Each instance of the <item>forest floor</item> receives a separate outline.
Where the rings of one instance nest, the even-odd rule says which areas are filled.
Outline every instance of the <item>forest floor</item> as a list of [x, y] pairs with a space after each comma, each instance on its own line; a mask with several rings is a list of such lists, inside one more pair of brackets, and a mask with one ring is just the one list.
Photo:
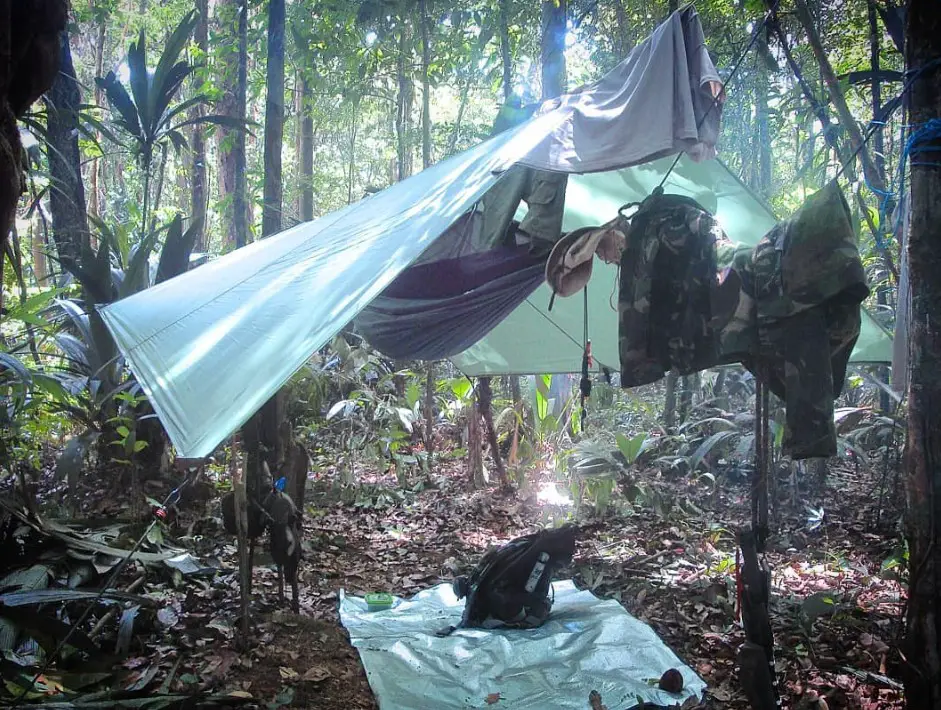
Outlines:
[[[193, 541], [193, 554], [219, 568], [214, 577], [185, 577], [172, 584], [149, 582], [141, 592], [159, 596], [166, 610], [159, 623], [137, 635], [123, 666], [148, 687], [181, 692], [216, 690], [252, 696], [263, 707], [378, 708], [358, 654], [338, 620], [339, 591], [356, 596], [383, 590], [405, 598], [472, 568], [487, 547], [533, 530], [563, 510], [492, 490], [467, 491], [462, 463], [441, 463], [421, 492], [397, 491], [394, 477], [377, 477], [357, 488], [355, 500], [340, 501], [334, 486], [312, 478], [308, 486], [299, 616], [277, 600], [277, 575], [259, 546], [254, 577], [254, 624], [250, 649], [240, 649], [237, 638], [239, 604], [236, 544], [221, 531], [217, 500], [183, 510], [172, 526]], [[795, 507], [783, 482], [767, 559], [773, 573], [772, 618], [776, 637], [778, 674], [787, 708], [888, 708], [904, 706], [896, 679], [902, 659], [897, 649], [904, 596], [900, 584], [884, 568], [898, 545], [897, 511], [883, 512], [877, 525], [881, 466], [858, 470], [851, 464], [832, 466], [824, 493]], [[735, 654], [744, 637], [735, 615], [735, 548], [732, 530], [750, 516], [747, 485], [723, 477], [709, 490], [685, 477], [668, 480], [651, 471], [645, 474], [664, 499], [674, 501], [669, 511], [616, 511], [582, 522], [575, 560], [558, 578], [571, 578], [600, 597], [617, 599], [632, 615], [647, 623], [709, 685], [704, 707], [748, 708], [736, 681]]]

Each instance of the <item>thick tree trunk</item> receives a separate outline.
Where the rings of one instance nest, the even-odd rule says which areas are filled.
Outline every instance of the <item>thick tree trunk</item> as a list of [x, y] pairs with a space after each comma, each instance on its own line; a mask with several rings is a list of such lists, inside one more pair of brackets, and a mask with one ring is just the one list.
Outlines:
[[[219, 195], [222, 206], [223, 240], [223, 251], [243, 246], [248, 243], [248, 213], [246, 184], [246, 147], [245, 132], [220, 127], [215, 131], [219, 161]], [[223, 70], [224, 82], [222, 99], [217, 104], [217, 113], [243, 121], [247, 118], [246, 105], [247, 83], [247, 46], [248, 0], [219, 0], [215, 14], [224, 27], [232, 29], [235, 41], [224, 56]]]
[[[207, 209], [207, 180], [205, 135], [203, 126], [197, 125], [193, 127], [191, 146], [192, 150], [192, 189], [191, 218], [194, 224], [198, 225], [194, 249], [199, 252], [206, 251], [205, 225]], [[200, 16], [193, 36], [202, 56], [208, 56], [208, 0], [196, 0], [196, 8]], [[196, 106], [191, 113], [192, 118], [200, 117], [203, 113], [202, 106]], [[202, 71], [198, 76], [202, 79]]]
[[430, 52], [429, 21], [427, 14], [426, 0], [419, 0], [419, 18], [421, 34], [422, 64], [422, 148], [423, 168], [429, 167], [432, 163], [431, 121], [430, 108], [431, 89], [429, 80]]
[[[912, 710], [941, 708], [941, 526], [941, 428], [941, 329], [935, 318], [941, 307], [941, 178], [941, 169], [931, 151], [923, 159], [915, 158], [911, 165], [911, 220], [908, 241], [912, 300], [910, 347], [909, 424], [905, 483], [907, 503], [907, 529], [909, 549], [909, 597], [906, 622], [906, 655], [909, 666], [905, 681], [907, 707]], [[914, 131], [941, 118], [941, 74], [935, 65], [941, 61], [941, 19], [936, 0], [909, 0], [905, 49], [907, 70], [911, 73], [935, 64], [912, 83], [909, 96], [910, 120]], [[937, 151], [941, 144], [937, 137], [918, 146]]]
[[84, 187], [81, 174], [81, 159], [78, 142], [78, 108], [81, 103], [81, 95], [72, 60], [68, 34], [63, 32], [60, 36], [60, 70], [49, 92], [47, 99], [47, 128], [49, 147], [48, 155], [51, 179], [56, 188], [50, 191], [50, 209], [52, 217], [52, 233], [60, 259], [77, 260], [80, 254], [81, 246], [88, 233]]
[[504, 100], [507, 104], [513, 95], [512, 76], [512, 59], [509, 35], [509, 0], [500, 0], [500, 29], [501, 55], [503, 75], [503, 86]]
[[542, 0], [542, 19], [541, 26], [542, 32], [541, 55], [542, 79], [542, 96], [544, 100], [561, 95], [565, 91], [566, 77], [566, 70], [564, 53], [567, 15], [567, 0]]

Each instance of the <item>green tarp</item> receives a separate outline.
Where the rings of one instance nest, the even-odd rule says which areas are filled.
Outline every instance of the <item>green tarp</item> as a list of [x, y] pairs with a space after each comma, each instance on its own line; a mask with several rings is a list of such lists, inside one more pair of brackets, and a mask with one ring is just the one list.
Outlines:
[[[468, 376], [487, 375], [579, 372], [581, 367], [584, 325], [584, 301], [581, 293], [566, 299], [557, 298], [550, 312], [548, 308], [551, 292], [548, 285], [544, 284], [483, 340], [450, 360]], [[664, 186], [665, 191], [693, 197], [715, 214], [722, 228], [733, 241], [753, 246], [775, 225], [776, 219], [767, 207], [718, 160], [696, 163], [683, 155]], [[661, 180], [674, 159], [664, 158], [651, 163], [622, 170], [569, 177], [563, 231], [602, 224], [614, 218], [620, 205], [645, 198]], [[617, 305], [617, 269], [596, 259], [588, 289], [589, 311], [588, 324], [596, 371], [605, 365], [613, 372], [619, 372]], [[889, 363], [892, 356], [892, 337], [868, 312], [864, 312], [861, 333], [851, 358], [854, 363]]]

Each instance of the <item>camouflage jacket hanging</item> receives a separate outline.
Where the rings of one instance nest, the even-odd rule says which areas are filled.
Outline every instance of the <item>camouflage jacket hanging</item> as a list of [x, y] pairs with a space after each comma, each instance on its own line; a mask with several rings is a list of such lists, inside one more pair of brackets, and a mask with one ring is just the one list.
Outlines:
[[621, 260], [618, 306], [619, 318], [619, 348], [622, 387], [632, 387], [656, 381], [671, 369], [680, 374], [686, 374], [715, 365], [718, 358], [718, 342], [712, 322], [712, 302], [716, 288], [716, 232], [714, 218], [691, 198], [656, 191], [641, 204], [628, 225], [621, 228], [627, 238]]
[[858, 337], [861, 323], [860, 305], [869, 293], [847, 202], [835, 182], [811, 196], [791, 219], [777, 224], [754, 249], [733, 247], [709, 214], [693, 201], [673, 195], [651, 195], [624, 229], [628, 239], [622, 256], [619, 301], [619, 338], [622, 387], [630, 387], [657, 381], [671, 368], [680, 375], [722, 364], [741, 362], [787, 404], [784, 451], [796, 459], [831, 456], [837, 453], [832, 402], [841, 392], [850, 355]]
[[861, 323], [860, 305], [870, 293], [860, 257], [849, 207], [835, 180], [806, 200], [791, 219], [777, 224], [752, 251], [738, 251], [733, 258], [731, 283], [740, 285], [738, 301], [728, 323], [720, 331], [720, 349], [723, 361], [740, 361], [786, 403], [784, 451], [795, 459], [835, 456], [836, 440], [833, 418], [833, 401], [842, 391], [849, 359], [859, 335]]

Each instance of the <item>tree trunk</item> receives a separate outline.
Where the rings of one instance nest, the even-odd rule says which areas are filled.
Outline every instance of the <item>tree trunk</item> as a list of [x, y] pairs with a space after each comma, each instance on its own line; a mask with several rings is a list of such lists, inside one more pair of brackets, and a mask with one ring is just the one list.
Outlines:
[[[92, 160], [91, 169], [91, 196], [90, 213], [96, 217], [100, 218], [102, 213], [101, 192], [103, 177], [102, 169], [104, 162], [103, 158], [97, 157]], [[104, 52], [107, 29], [107, 15], [103, 14], [100, 20], [96, 41], [95, 66], [95, 77], [101, 77], [103, 73]], [[104, 103], [104, 91], [95, 83], [95, 104], [101, 107]], [[100, 132], [96, 131], [96, 137], [100, 142], [101, 138]]]
[[482, 488], [485, 484], [483, 473], [482, 443], [480, 430], [479, 415], [477, 409], [476, 396], [472, 393], [467, 404], [467, 438], [468, 466], [470, 477], [469, 482], [472, 488]]
[[509, 0], [500, 0], [500, 30], [501, 52], [503, 75], [503, 90], [505, 103], [509, 103], [513, 94], [512, 77], [512, 61], [511, 48], [509, 36]]
[[56, 189], [50, 190], [50, 209], [52, 217], [52, 233], [60, 259], [76, 261], [79, 257], [82, 244], [88, 233], [84, 187], [81, 174], [81, 159], [78, 141], [78, 108], [81, 102], [81, 95], [72, 60], [68, 33], [63, 32], [60, 36], [60, 71], [47, 96], [47, 128], [49, 148], [48, 154], [50, 175]]
[[314, 207], [313, 186], [312, 182], [313, 170], [314, 132], [313, 119], [311, 113], [312, 92], [310, 82], [302, 72], [301, 85], [301, 159], [300, 163], [301, 183], [300, 217], [301, 221], [313, 221]]
[[566, 70], [564, 53], [567, 15], [566, 6], [566, 0], [542, 0], [542, 32], [541, 55], [542, 79], [542, 94], [543, 100], [561, 95], [565, 91], [566, 77]]
[[[233, 225], [235, 233], [234, 243], [236, 247], [245, 246], [249, 241], [249, 231], [251, 223], [247, 191], [247, 176], [246, 135], [245, 131], [236, 131], [233, 163], [235, 172], [234, 179], [234, 192], [232, 202]], [[236, 96], [236, 107], [237, 117], [244, 122], [247, 118], [247, 66], [248, 62], [247, 39], [248, 17], [248, 0], [239, 0], [238, 36], [238, 50]]]
[[490, 377], [479, 377], [477, 393], [479, 410], [484, 422], [494, 464], [501, 484], [506, 487], [509, 483], [505, 467], [500, 453], [497, 435], [493, 421], [492, 408], [492, 401], [493, 397]]
[[427, 14], [426, 0], [419, 0], [419, 18], [421, 34], [422, 64], [422, 148], [423, 168], [428, 168], [432, 163], [431, 121], [430, 110], [431, 87], [429, 79], [430, 53], [429, 22]]
[[271, 236], [281, 230], [283, 193], [282, 176], [282, 153], [284, 110], [284, 50], [285, 0], [269, 0], [268, 53], [264, 147], [264, 188], [262, 226], [262, 237]]
[[761, 58], [769, 53], [765, 33], [761, 32], [758, 41], [758, 79], [756, 85], [756, 101], [757, 109], [756, 114], [757, 140], [756, 151], [758, 158], [757, 188], [760, 195], [768, 199], [771, 195], [772, 177], [771, 158], [771, 143], [769, 127], [768, 91], [770, 85], [768, 70]]
[[[268, 45], [264, 142], [264, 171], [262, 231], [262, 238], [276, 234], [281, 230], [283, 197], [282, 168], [281, 154], [283, 139], [285, 81], [284, 67], [285, 0], [270, 0], [268, 20]], [[265, 462], [270, 473], [277, 479], [279, 470], [284, 464], [284, 441], [280, 434], [284, 413], [284, 392], [278, 392], [255, 413], [245, 428], [250, 434], [245, 436], [247, 486], [250, 494], [259, 492], [268, 482], [260, 463]]]
[[688, 375], [680, 378], [680, 389], [677, 408], [678, 412], [678, 419], [681, 424], [688, 419], [692, 406], [693, 400], [692, 396], [693, 392], [693, 375]]
[[840, 119], [841, 125], [850, 137], [854, 150], [860, 150], [859, 155], [862, 162], [864, 174], [870, 185], [874, 190], [885, 192], [885, 185], [875, 166], [870, 152], [864, 143], [862, 133], [855, 119], [848, 108], [844, 94], [834, 71], [824, 50], [812, 16], [808, 8], [805, 0], [795, 0], [796, 14], [807, 35], [810, 44], [816, 58], [829, 95]]
[[424, 406], [425, 424], [425, 448], [428, 458], [429, 467], [431, 462], [431, 457], [434, 452], [434, 424], [435, 420], [434, 411], [435, 380], [434, 367], [434, 362], [428, 362], [427, 366], [425, 400]]
[[669, 371], [666, 375], [666, 380], [665, 385], [666, 389], [665, 396], [665, 403], [663, 417], [664, 426], [669, 430], [674, 426], [676, 414], [676, 387], [678, 378], [674, 371]]
[[397, 173], [396, 180], [401, 181], [409, 176], [409, 155], [408, 132], [410, 112], [410, 103], [411, 83], [407, 74], [409, 39], [405, 18], [401, 17], [402, 22], [399, 32], [399, 47], [397, 65], [397, 105], [396, 124], [397, 146]]
[[[223, 237], [223, 251], [244, 246], [247, 242], [245, 159], [245, 133], [220, 126], [215, 132], [219, 157], [219, 196], [222, 207]], [[215, 13], [221, 24], [234, 30], [235, 43], [224, 55], [223, 66], [223, 95], [217, 106], [217, 113], [241, 120], [246, 119], [247, 65], [247, 0], [220, 0]]]
[[[192, 146], [192, 195], [191, 218], [196, 227], [195, 251], [206, 252], [205, 226], [207, 207], [206, 183], [207, 179], [205, 137], [203, 126], [197, 125], [193, 127], [191, 146]], [[194, 36], [202, 56], [208, 56], [208, 0], [196, 0], [196, 6], [199, 16]], [[197, 105], [190, 114], [194, 119], [204, 113], [202, 107]], [[202, 80], [203, 72], [197, 73], [198, 81]]]
[[34, 228], [30, 228], [30, 248], [33, 266], [33, 271], [37, 284], [41, 288], [45, 288], [49, 279], [48, 263], [46, 258], [45, 245], [43, 244], [41, 232]]
[[[872, 98], [872, 121], [881, 121], [882, 109], [880, 71], [881, 67], [880, 48], [880, 29], [877, 10], [874, 0], [867, 1], [870, 40], [871, 69], [873, 77], [871, 86]], [[884, 183], [886, 177], [884, 134], [883, 129], [877, 129], [872, 138], [875, 166]], [[889, 413], [892, 408], [888, 391], [880, 389], [880, 410], [884, 413]], [[886, 285], [880, 285], [877, 290], [877, 303], [882, 306], [888, 305]], [[882, 366], [877, 369], [877, 378], [886, 384], [889, 380], [889, 367]], [[887, 199], [882, 216], [891, 215], [895, 208], [894, 201]], [[886, 226], [881, 219], [879, 228], [882, 233], [886, 234]]]
[[617, 30], [618, 35], [616, 44], [618, 53], [618, 59], [623, 60], [630, 52], [632, 48], [630, 38], [628, 32], [628, 21], [622, 0], [614, 0], [616, 14]]
[[[934, 317], [941, 309], [941, 179], [941, 169], [930, 151], [925, 159], [911, 161], [911, 220], [908, 241], [912, 301], [911, 306], [909, 416], [906, 471], [907, 527], [909, 550], [909, 597], [906, 622], [906, 653], [909, 668], [905, 681], [906, 707], [912, 710], [941, 708], [941, 526], [941, 415], [941, 329]], [[905, 47], [906, 67], [910, 73], [925, 67], [926, 71], [912, 83], [909, 95], [910, 121], [914, 131], [941, 118], [941, 72], [928, 66], [941, 62], [941, 17], [935, 0], [909, 0]], [[935, 151], [939, 145], [937, 136], [925, 140], [917, 147]]]
[[[823, 134], [826, 144], [830, 146], [840, 164], [846, 168], [850, 181], [854, 180], [855, 170], [850, 161], [850, 154], [844, 150], [834, 133], [825, 107], [816, 97], [811, 87], [804, 78], [801, 70], [794, 57], [785, 34], [776, 17], [772, 14], [769, 25], [778, 37], [780, 47], [789, 65], [816, 117], [824, 127]], [[887, 267], [897, 283], [898, 272], [891, 254], [885, 247], [878, 247]], [[874, 234], [877, 230], [859, 191], [855, 191], [855, 200], [860, 205], [869, 228]], [[808, 14], [810, 31], [818, 40], [812, 19]], [[769, 9], [774, 7], [773, 0], [764, 0]], [[874, 188], [885, 189], [876, 185], [871, 184]], [[853, 122], [853, 126], [858, 134], [858, 128]]]

